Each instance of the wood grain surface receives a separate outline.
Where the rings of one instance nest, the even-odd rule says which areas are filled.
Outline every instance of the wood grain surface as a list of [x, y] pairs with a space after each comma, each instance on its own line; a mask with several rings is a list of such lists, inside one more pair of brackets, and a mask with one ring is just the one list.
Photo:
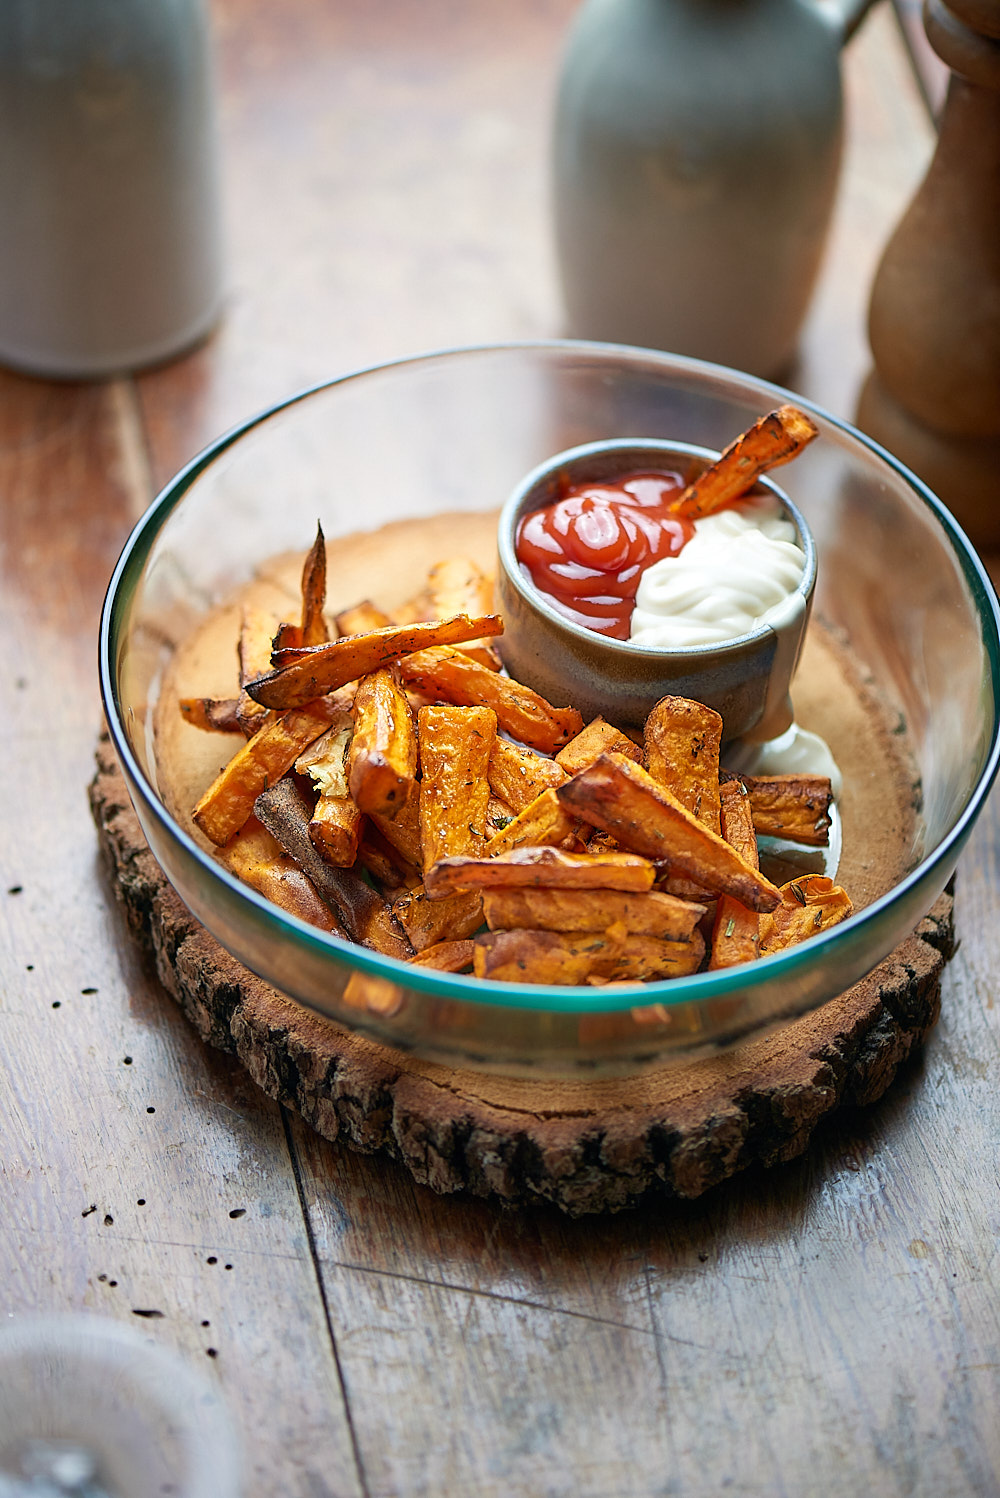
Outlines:
[[[1000, 805], [993, 797], [961, 863], [956, 913], [961, 944], [944, 977], [942, 1017], [926, 1048], [877, 1107], [822, 1127], [805, 1157], [768, 1174], [752, 1171], [693, 1202], [590, 1221], [431, 1193], [394, 1165], [328, 1144], [246, 1084], [234, 1063], [203, 1045], [136, 956], [101, 870], [85, 795], [99, 719], [93, 645], [102, 594], [129, 525], [158, 482], [224, 425], [307, 380], [432, 343], [559, 332], [559, 315], [547, 236], [544, 152], [552, 79], [571, 0], [452, 3], [225, 0], [216, 4], [231, 267], [229, 305], [218, 335], [188, 359], [136, 380], [75, 387], [0, 375], [0, 734], [7, 777], [0, 859], [0, 1179], [0, 1259], [7, 1317], [42, 1308], [103, 1311], [202, 1363], [218, 1381], [241, 1434], [248, 1498], [465, 1494], [625, 1498], [659, 1495], [988, 1495], [1000, 1490], [997, 1087]], [[927, 159], [932, 131], [891, 14], [878, 8], [844, 55], [850, 134], [838, 219], [795, 380], [801, 389], [848, 417], [865, 368], [864, 311], [873, 266]]]

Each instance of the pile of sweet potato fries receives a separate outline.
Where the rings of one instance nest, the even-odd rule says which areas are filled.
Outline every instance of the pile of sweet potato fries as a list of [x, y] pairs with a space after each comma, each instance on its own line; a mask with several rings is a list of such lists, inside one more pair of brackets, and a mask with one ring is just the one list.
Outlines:
[[241, 731], [246, 740], [196, 805], [193, 818], [229, 869], [276, 904], [322, 929], [399, 960], [503, 982], [594, 985], [661, 979], [755, 960], [823, 930], [851, 913], [848, 896], [827, 877], [806, 874], [778, 888], [760, 873], [757, 837], [763, 833], [818, 847], [829, 840], [830, 781], [806, 776], [740, 777], [720, 769], [721, 719], [695, 701], [665, 696], [647, 718], [641, 742], [600, 718], [585, 725], [574, 708], [555, 706], [503, 673], [490, 640], [502, 633], [502, 621], [490, 612], [491, 583], [473, 562], [455, 558], [435, 566], [421, 595], [391, 618], [367, 601], [337, 616], [332, 640], [324, 611], [326, 553], [321, 530], [303, 568], [301, 620], [291, 625], [245, 610], [238, 645], [239, 695], [230, 700], [186, 699], [179, 705], [188, 722], [206, 730]]

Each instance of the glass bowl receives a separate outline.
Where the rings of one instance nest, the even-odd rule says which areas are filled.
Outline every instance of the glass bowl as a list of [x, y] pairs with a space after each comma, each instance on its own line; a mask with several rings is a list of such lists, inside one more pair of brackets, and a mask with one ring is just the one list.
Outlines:
[[[983, 568], [953, 518], [919, 480], [869, 439], [798, 397], [760, 380], [694, 360], [612, 345], [548, 342], [445, 351], [361, 371], [297, 395], [221, 437], [169, 482], [130, 536], [110, 584], [101, 625], [100, 664], [105, 713], [143, 831], [167, 878], [196, 917], [232, 954], [276, 988], [341, 1024], [428, 1059], [520, 1075], [590, 1075], [628, 1072], [717, 1046], [820, 1005], [864, 976], [912, 930], [946, 885], [997, 769], [998, 605]], [[365, 591], [336, 605], [379, 595], [380, 528], [456, 516], [439, 529], [457, 552], [460, 528], [499, 508], [524, 475], [556, 451], [613, 437], [664, 437], [717, 451], [760, 416], [789, 399], [811, 412], [821, 435], [781, 476], [783, 488], [811, 527], [819, 559], [813, 616], [854, 659], [866, 701], [905, 741], [913, 815], [901, 835], [899, 874], [843, 923], [804, 943], [752, 964], [639, 986], [573, 988], [489, 983], [400, 963], [305, 925], [236, 881], [198, 843], [166, 804], [156, 727], [160, 692], [178, 648], [221, 602], [266, 573], [273, 558], [307, 550], [320, 517], [327, 536], [331, 589], [353, 553], [343, 538], [373, 532]]]

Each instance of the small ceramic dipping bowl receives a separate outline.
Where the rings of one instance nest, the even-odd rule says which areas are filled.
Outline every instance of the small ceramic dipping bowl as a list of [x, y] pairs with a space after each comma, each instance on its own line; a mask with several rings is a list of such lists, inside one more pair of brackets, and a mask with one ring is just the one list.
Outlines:
[[600, 714], [623, 726], [641, 726], [657, 701], [667, 694], [693, 698], [715, 709], [723, 718], [723, 738], [771, 739], [785, 732], [793, 719], [788, 690], [800, 655], [816, 579], [816, 551], [811, 533], [799, 511], [779, 488], [765, 477], [758, 485], [774, 495], [794, 525], [803, 555], [803, 572], [799, 585], [778, 617], [726, 642], [668, 650], [601, 634], [568, 619], [535, 584], [515, 553], [518, 526], [525, 515], [557, 501], [569, 485], [610, 482], [641, 471], [679, 471], [688, 483], [719, 454], [681, 442], [632, 438], [594, 442], [563, 451], [533, 469], [517, 486], [502, 508], [498, 533], [497, 604], [506, 626], [497, 644], [509, 673], [557, 705], [574, 704], [587, 719]]

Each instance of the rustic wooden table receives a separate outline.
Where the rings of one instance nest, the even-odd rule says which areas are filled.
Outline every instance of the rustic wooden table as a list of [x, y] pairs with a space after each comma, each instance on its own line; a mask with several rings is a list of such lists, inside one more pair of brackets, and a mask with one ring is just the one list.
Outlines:
[[[345, 0], [218, 0], [232, 294], [219, 335], [190, 358], [137, 379], [71, 387], [0, 375], [4, 806], [0, 861], [0, 1115], [2, 1119], [0, 1261], [6, 1312], [87, 1308], [140, 1326], [217, 1376], [243, 1437], [248, 1498], [460, 1494], [638, 1498], [656, 1494], [982, 1495], [1000, 1490], [996, 1009], [1000, 948], [996, 882], [1000, 802], [991, 800], [959, 872], [958, 921], [962, 944], [946, 975], [943, 1017], [925, 1053], [875, 1109], [828, 1125], [799, 1163], [742, 1177], [692, 1206], [660, 1205], [616, 1219], [579, 1221], [432, 1196], [392, 1165], [328, 1146], [255, 1090], [236, 1065], [200, 1045], [133, 948], [100, 869], [85, 796], [99, 720], [94, 644], [102, 592], [129, 526], [175, 467], [224, 427], [293, 388], [363, 362], [431, 346], [560, 331], [545, 212], [544, 145], [557, 49], [573, 0], [355, 5]], [[891, 12], [877, 9], [845, 56], [850, 134], [838, 217], [795, 384], [847, 417], [867, 361], [863, 310], [876, 258], [928, 158], [933, 132]]]

